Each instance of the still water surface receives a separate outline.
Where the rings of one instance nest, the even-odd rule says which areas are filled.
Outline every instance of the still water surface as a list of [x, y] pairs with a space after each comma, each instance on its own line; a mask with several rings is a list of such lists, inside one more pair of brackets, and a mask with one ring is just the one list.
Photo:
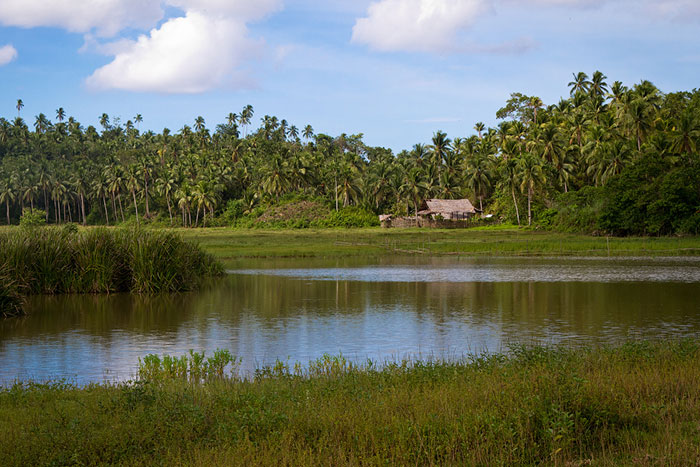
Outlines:
[[265, 260], [234, 263], [228, 275], [196, 293], [148, 298], [128, 295], [32, 297], [28, 305], [28, 318], [0, 321], [0, 384], [6, 385], [19, 378], [42, 381], [63, 378], [80, 384], [133, 378], [139, 357], [151, 353], [181, 355], [192, 349], [209, 352], [222, 347], [243, 358], [244, 373], [279, 359], [305, 363], [328, 352], [361, 361], [409, 358], [456, 358], [468, 353], [506, 350], [510, 343], [614, 344], [630, 339], [700, 337], [700, 258], [626, 259], [584, 258], [395, 258], [323, 260]]

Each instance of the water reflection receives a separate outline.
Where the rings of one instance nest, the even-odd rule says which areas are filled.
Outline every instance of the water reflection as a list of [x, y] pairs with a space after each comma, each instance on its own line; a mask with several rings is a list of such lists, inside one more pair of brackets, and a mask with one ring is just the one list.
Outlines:
[[[65, 377], [81, 382], [131, 378], [138, 358], [148, 353], [182, 354], [189, 349], [208, 350], [224, 347], [243, 357], [246, 371], [279, 358], [305, 362], [327, 352], [361, 360], [421, 356], [450, 357], [468, 352], [501, 350], [511, 341], [560, 343], [611, 342], [640, 337], [700, 336], [700, 283], [691, 281], [581, 282], [483, 282], [407, 280], [384, 281], [389, 269], [385, 263], [344, 269], [338, 264], [321, 265], [339, 271], [336, 279], [317, 269], [299, 269], [298, 261], [281, 271], [259, 271], [271, 265], [265, 264], [255, 270], [228, 276], [197, 293], [150, 298], [126, 295], [98, 296], [35, 297], [29, 303], [30, 317], [0, 322], [0, 381], [7, 383], [18, 377], [40, 379]], [[479, 260], [481, 268], [530, 270], [535, 264], [541, 270], [571, 267], [560, 260]], [[469, 262], [441, 259], [438, 264], [416, 264], [398, 269], [426, 272], [425, 277], [472, 268]], [[613, 262], [619, 273], [628, 277], [648, 263], [633, 260]], [[684, 278], [695, 274], [698, 262], [689, 261], [674, 266]], [[590, 261], [575, 260], [577, 268]]]

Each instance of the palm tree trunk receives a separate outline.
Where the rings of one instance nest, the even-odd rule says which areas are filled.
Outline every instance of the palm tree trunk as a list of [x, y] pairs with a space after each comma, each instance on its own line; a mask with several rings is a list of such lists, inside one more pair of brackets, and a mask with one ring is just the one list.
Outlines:
[[532, 215], [531, 212], [531, 207], [532, 189], [530, 188], [528, 188], [528, 226], [531, 226]]
[[9, 227], [10, 223], [10, 214], [9, 199], [6, 199], [6, 208], [7, 224]]
[[45, 186], [43, 189], [44, 199], [44, 203], [46, 210], [45, 217], [46, 215], [46, 222], [48, 225], [49, 219], [49, 210], [50, 212], [48, 201], [47, 194]]
[[169, 196], [166, 196], [166, 200], [168, 208], [170, 220], [171, 227], [173, 224], [173, 218], [170, 200]]
[[108, 210], [106, 200], [107, 199], [103, 196], [102, 195], [103, 204], [105, 211], [106, 221], [106, 223], [109, 227], [109, 221]]
[[81, 192], [80, 199], [81, 197], [81, 209], [83, 221], [83, 226], [87, 225], [86, 224], [85, 205], [84, 200], [84, 196]]
[[196, 214], [195, 227], [197, 227], [198, 226], [199, 216], [201, 206], [198, 205], [198, 208]]
[[150, 218], [149, 202], [148, 185], [148, 176], [146, 173], [145, 180], [145, 202], [146, 218]]
[[[123, 206], [120, 194], [116, 196], [119, 202], [120, 211], [122, 219], [122, 222], [125, 222], [125, 217], [124, 213]], [[115, 216], [116, 218], [116, 215]]]
[[515, 208], [516, 212], [516, 216], [518, 224], [519, 227], [521, 224], [519, 213], [519, 211], [517, 201], [516, 199], [514, 187], [512, 187], [512, 195]]
[[338, 188], [337, 175], [336, 173], [335, 180], [335, 210], [337, 211], [339, 210], [338, 203]]
[[137, 224], [138, 225], [140, 225], [140, 221], [139, 216], [137, 202], [135, 191], [132, 187], [132, 190], [131, 190], [133, 198], [135, 209]]

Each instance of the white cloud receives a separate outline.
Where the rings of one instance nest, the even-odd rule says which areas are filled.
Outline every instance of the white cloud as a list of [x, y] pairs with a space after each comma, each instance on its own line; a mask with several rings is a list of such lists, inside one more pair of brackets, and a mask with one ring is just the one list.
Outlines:
[[16, 49], [11, 45], [6, 45], [0, 48], [0, 66], [6, 65], [12, 61], [16, 58], [18, 54]]
[[169, 5], [177, 7], [187, 11], [197, 11], [207, 15], [220, 15], [244, 21], [258, 20], [271, 13], [278, 10], [282, 7], [282, 0], [257, 0], [253, 1], [247, 0], [165, 0]]
[[86, 33], [94, 30], [99, 36], [110, 37], [127, 28], [147, 29], [157, 23], [163, 16], [160, 0], [1, 0], [0, 5], [0, 24], [7, 26], [15, 26], [28, 28], [45, 26], [62, 28], [71, 32]]
[[487, 9], [487, 2], [483, 0], [381, 0], [370, 5], [366, 17], [358, 19], [353, 29], [352, 41], [368, 45], [372, 49], [382, 51], [413, 51], [436, 52], [445, 51], [454, 47], [454, 41], [458, 32], [473, 24], [478, 17]]
[[259, 43], [248, 38], [245, 23], [227, 18], [213, 18], [198, 12], [188, 12], [186, 16], [169, 20], [158, 29], [153, 29], [148, 36], [142, 35], [128, 47], [122, 42], [113, 62], [97, 70], [87, 79], [87, 84], [94, 89], [117, 89], [135, 91], [174, 93], [199, 93], [226, 84], [240, 84], [246, 79], [237, 69], [249, 55], [259, 47]]
[[696, 0], [658, 0], [649, 2], [649, 7], [652, 14], [658, 15], [675, 20], [694, 20], [700, 18], [700, 1]]

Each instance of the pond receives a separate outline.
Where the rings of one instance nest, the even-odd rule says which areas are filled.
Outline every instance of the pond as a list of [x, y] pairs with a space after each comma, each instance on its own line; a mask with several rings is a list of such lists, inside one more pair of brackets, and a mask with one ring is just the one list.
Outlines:
[[63, 379], [80, 384], [131, 379], [136, 371], [138, 358], [150, 353], [181, 355], [192, 349], [210, 353], [220, 347], [242, 357], [244, 374], [278, 359], [304, 363], [328, 353], [358, 361], [412, 358], [458, 358], [468, 353], [504, 351], [513, 343], [580, 344], [613, 344], [632, 339], [657, 339], [700, 336], [700, 258], [534, 258], [476, 258], [448, 257], [426, 258], [401, 257], [393, 258], [318, 260], [258, 260], [233, 263], [227, 275], [195, 293], [148, 298], [131, 295], [32, 297], [27, 305], [28, 317], [0, 322], [0, 384], [7, 385], [17, 379], [41, 381]]

